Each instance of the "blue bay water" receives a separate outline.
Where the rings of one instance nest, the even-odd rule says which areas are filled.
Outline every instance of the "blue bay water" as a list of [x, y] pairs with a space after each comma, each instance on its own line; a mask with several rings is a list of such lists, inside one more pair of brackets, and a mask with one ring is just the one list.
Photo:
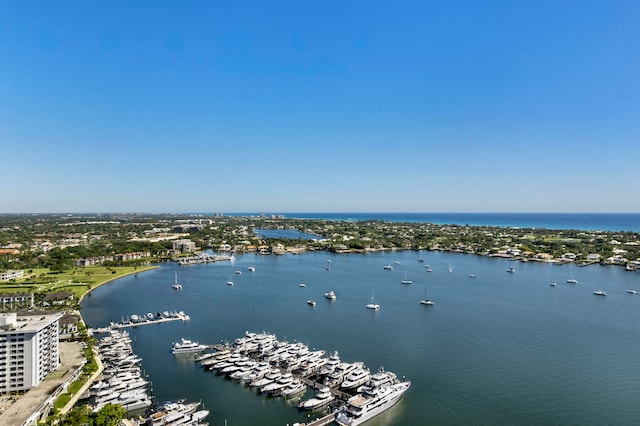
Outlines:
[[[640, 339], [640, 296], [627, 293], [628, 288], [640, 289], [640, 275], [619, 267], [556, 265], [450, 253], [405, 251], [341, 255], [318, 252], [283, 256], [240, 255], [234, 262], [181, 267], [173, 263], [96, 288], [82, 303], [82, 314], [89, 326], [103, 326], [128, 315], [167, 310], [183, 310], [192, 317], [189, 323], [173, 322], [130, 329], [135, 352], [143, 358], [142, 365], [153, 384], [154, 393], [159, 400], [182, 398], [201, 401], [211, 411], [210, 422], [232, 426], [260, 424], [283, 425], [307, 419], [292, 403], [256, 395], [252, 390], [199, 369], [190, 356], [171, 356], [170, 345], [182, 337], [211, 344], [234, 339], [248, 330], [274, 332], [280, 340], [302, 341], [314, 348], [338, 352], [344, 361], [362, 361], [374, 371], [382, 366], [412, 381], [412, 387], [400, 403], [368, 425], [464, 424], [484, 425], [545, 424], [640, 424], [640, 363], [637, 356]], [[417, 303], [425, 289], [436, 305], [428, 307]], [[373, 295], [382, 308], [376, 312], [364, 308]], [[326, 291], [335, 290], [338, 299], [332, 303], [322, 296]], [[176, 271], [183, 291], [171, 289]], [[606, 289], [608, 297], [592, 295], [596, 288]], [[234, 287], [225, 284], [236, 269], [243, 274], [233, 275]], [[312, 298], [318, 302], [314, 308], [307, 305], [305, 301]], [[399, 284], [406, 274], [413, 285]], [[568, 277], [578, 279], [578, 285], [566, 284]], [[395, 265], [393, 271], [382, 270], [385, 264]], [[255, 273], [247, 270], [249, 265], [255, 266]], [[330, 259], [331, 270], [324, 269]], [[505, 271], [514, 266], [516, 273]]]

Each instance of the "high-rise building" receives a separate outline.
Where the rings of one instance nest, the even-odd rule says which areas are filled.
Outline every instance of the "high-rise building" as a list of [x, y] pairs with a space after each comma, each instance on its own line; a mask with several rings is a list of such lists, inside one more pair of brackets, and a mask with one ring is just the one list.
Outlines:
[[59, 332], [59, 320], [63, 315], [59, 313], [43, 315], [29, 315], [19, 316], [15, 313], [1, 313], [0, 318], [0, 394], [15, 391], [25, 391], [36, 386], [50, 373], [56, 370], [60, 364], [58, 336]]

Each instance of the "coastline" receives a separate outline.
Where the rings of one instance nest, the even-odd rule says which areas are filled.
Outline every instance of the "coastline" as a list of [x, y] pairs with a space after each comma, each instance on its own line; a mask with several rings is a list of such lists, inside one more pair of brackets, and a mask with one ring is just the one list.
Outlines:
[[[161, 266], [155, 265], [153, 266], [149, 266], [142, 269], [123, 274], [116, 274], [117, 276], [108, 279], [102, 282], [98, 283], [90, 289], [83, 293], [81, 297], [79, 298], [78, 303], [80, 305], [84, 298], [86, 296], [90, 293], [95, 289], [101, 287], [101, 286], [121, 278], [127, 276], [159, 268]], [[79, 313], [81, 310], [79, 308]]]

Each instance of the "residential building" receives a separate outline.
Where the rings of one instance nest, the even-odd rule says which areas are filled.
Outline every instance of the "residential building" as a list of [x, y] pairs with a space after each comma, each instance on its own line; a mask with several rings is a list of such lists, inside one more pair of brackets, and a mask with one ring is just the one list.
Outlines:
[[8, 271], [0, 272], [0, 281], [9, 281], [7, 280], [22, 278], [24, 275], [24, 270], [6, 270]]
[[57, 369], [60, 364], [59, 343], [58, 338], [60, 313], [44, 315], [26, 316], [19, 316], [15, 313], [0, 314], [0, 394], [17, 391], [26, 391], [38, 385], [49, 374]]
[[20, 293], [0, 293], [0, 302], [3, 308], [8, 305], [13, 308], [20, 307], [28, 307], [33, 306], [34, 302], [34, 293], [18, 292]]
[[178, 251], [182, 253], [195, 252], [196, 248], [196, 244], [192, 241], [187, 239], [178, 239], [180, 240], [176, 240], [172, 241], [172, 246], [173, 250]]

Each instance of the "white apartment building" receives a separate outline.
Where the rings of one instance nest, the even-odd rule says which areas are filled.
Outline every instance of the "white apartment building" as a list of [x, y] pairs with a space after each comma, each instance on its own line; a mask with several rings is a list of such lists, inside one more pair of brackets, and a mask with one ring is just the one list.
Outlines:
[[59, 313], [46, 315], [18, 316], [14, 313], [2, 313], [0, 317], [0, 394], [16, 391], [25, 391], [36, 386], [50, 373], [56, 370], [60, 364], [58, 336], [59, 332], [59, 320], [63, 315]]

